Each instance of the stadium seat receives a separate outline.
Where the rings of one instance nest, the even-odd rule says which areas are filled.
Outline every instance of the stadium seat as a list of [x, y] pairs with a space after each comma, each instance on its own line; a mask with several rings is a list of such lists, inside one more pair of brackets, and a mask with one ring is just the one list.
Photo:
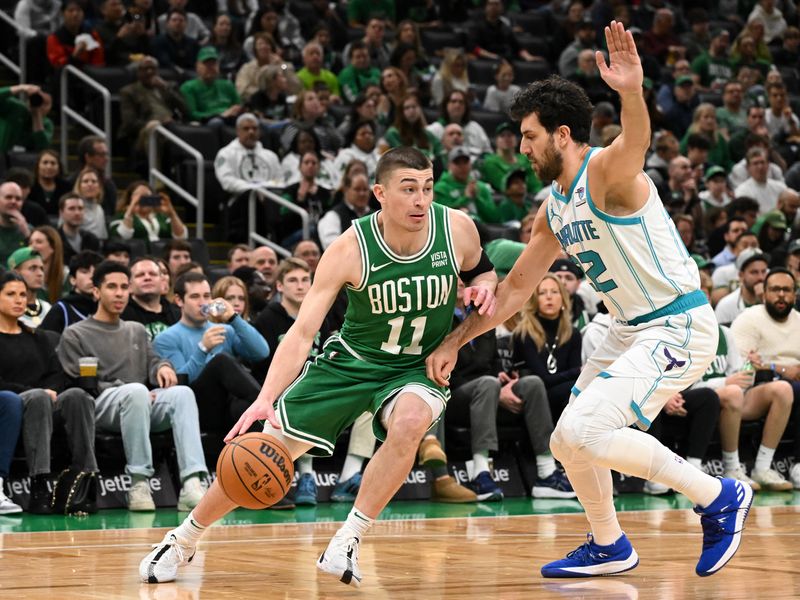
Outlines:
[[497, 62], [486, 60], [479, 59], [469, 61], [468, 66], [468, 70], [470, 81], [474, 83], [488, 85], [495, 83], [495, 73]]
[[505, 114], [497, 112], [481, 111], [472, 111], [472, 119], [480, 124], [488, 136], [493, 137], [495, 130], [499, 124], [508, 120], [508, 118]]
[[553, 25], [547, 14], [542, 12], [526, 12], [522, 13], [516, 13], [510, 14], [513, 26], [521, 28], [523, 32], [529, 34], [537, 36], [543, 36], [552, 35], [553, 31]]
[[464, 45], [464, 37], [461, 33], [454, 31], [430, 31], [426, 30], [421, 33], [421, 40], [424, 48], [427, 52], [431, 53], [444, 48], [462, 48]]
[[528, 62], [524, 61], [515, 61], [513, 64], [515, 75], [514, 82], [522, 87], [530, 83], [544, 79], [551, 75], [552, 71], [550, 66], [547, 62], [541, 61]]

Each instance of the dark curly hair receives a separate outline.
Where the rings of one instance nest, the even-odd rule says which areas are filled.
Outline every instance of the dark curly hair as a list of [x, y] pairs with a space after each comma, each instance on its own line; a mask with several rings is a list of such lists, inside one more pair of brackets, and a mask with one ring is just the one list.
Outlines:
[[552, 76], [547, 79], [532, 83], [514, 96], [509, 112], [513, 120], [520, 121], [534, 112], [547, 132], [551, 135], [561, 125], [569, 127], [572, 139], [580, 143], [588, 143], [591, 128], [592, 104], [583, 88], [561, 77]]

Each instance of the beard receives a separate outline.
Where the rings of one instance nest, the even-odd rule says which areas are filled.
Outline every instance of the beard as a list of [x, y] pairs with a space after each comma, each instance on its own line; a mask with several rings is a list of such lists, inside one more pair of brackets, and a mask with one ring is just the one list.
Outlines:
[[792, 303], [786, 302], [784, 308], [779, 308], [774, 304], [766, 302], [765, 305], [766, 310], [771, 318], [777, 321], [785, 321], [791, 312], [793, 307]]
[[536, 162], [534, 168], [539, 179], [544, 183], [556, 180], [561, 174], [563, 170], [563, 157], [557, 150], [553, 142], [552, 137], [550, 137], [547, 147], [541, 160]]

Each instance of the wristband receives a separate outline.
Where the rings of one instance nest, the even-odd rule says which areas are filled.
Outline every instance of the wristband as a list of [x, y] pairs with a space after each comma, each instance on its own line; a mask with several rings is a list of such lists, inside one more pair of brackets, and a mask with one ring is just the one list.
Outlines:
[[202, 342], [201, 340], [198, 344], [199, 349], [204, 353], [208, 353], [208, 348], [206, 348]]

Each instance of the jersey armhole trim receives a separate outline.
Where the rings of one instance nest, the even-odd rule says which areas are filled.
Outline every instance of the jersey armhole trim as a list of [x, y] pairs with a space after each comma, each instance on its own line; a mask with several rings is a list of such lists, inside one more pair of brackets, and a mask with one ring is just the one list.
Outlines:
[[359, 283], [357, 287], [349, 286], [355, 291], [362, 291], [366, 286], [369, 274], [368, 253], [367, 246], [363, 231], [361, 229], [361, 223], [357, 220], [353, 222], [353, 226], [361, 257], [362, 274]]
[[448, 251], [451, 257], [451, 262], [455, 276], [459, 278], [460, 272], [460, 265], [455, 250], [455, 246], [452, 231], [452, 226], [451, 213], [450, 209], [445, 209], [444, 220], [445, 238]]
[[[585, 180], [585, 192], [588, 206], [594, 215], [600, 219], [608, 223], [618, 225], [639, 225], [642, 221], [642, 216], [632, 217], [619, 217], [608, 214], [600, 210], [594, 203], [590, 193], [590, 188], [588, 175], [588, 171]], [[588, 164], [589, 159], [594, 155], [596, 149], [592, 148], [587, 156], [584, 164], [581, 168], [581, 170], [573, 183], [574, 186], [583, 170]]]

